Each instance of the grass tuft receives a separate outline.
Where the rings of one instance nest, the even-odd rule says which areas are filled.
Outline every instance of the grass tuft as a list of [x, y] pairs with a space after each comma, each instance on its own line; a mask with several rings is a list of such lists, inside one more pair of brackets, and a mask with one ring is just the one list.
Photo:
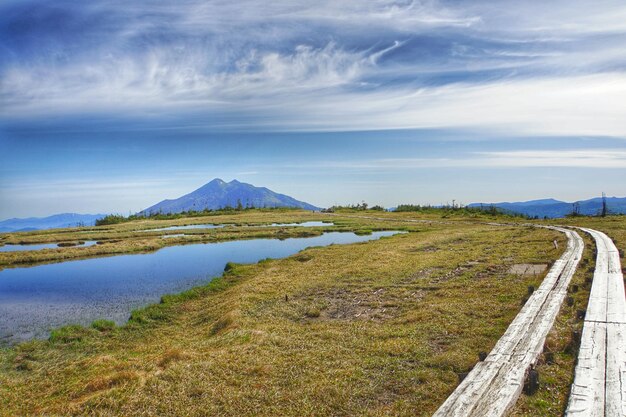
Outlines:
[[69, 325], [53, 330], [48, 340], [53, 343], [74, 343], [82, 341], [84, 337], [88, 336], [91, 333], [89, 329], [79, 325]]
[[82, 393], [87, 394], [99, 391], [107, 390], [119, 386], [121, 386], [139, 379], [139, 373], [132, 371], [121, 371], [110, 375], [97, 377], [89, 382], [85, 387]]
[[159, 360], [157, 365], [162, 368], [166, 368], [170, 364], [173, 362], [182, 360], [188, 358], [187, 354], [181, 350], [177, 348], [172, 348], [165, 352]]
[[101, 319], [99, 320], [95, 320], [91, 325], [92, 328], [101, 332], [109, 332], [115, 329], [116, 325], [114, 321], [109, 320]]
[[236, 327], [236, 318], [237, 314], [231, 311], [227, 313], [216, 321], [211, 327], [210, 334], [213, 335], [221, 334], [235, 327]]
[[307, 262], [313, 259], [313, 258], [311, 255], [307, 254], [301, 254], [293, 258], [299, 262]]
[[229, 273], [234, 272], [235, 268], [236, 268], [237, 264], [232, 262], [228, 262], [225, 266], [224, 268], [224, 272]]
[[162, 322], [167, 321], [170, 317], [167, 310], [167, 305], [163, 304], [156, 304], [132, 311], [129, 320], [129, 322], [136, 324], [144, 324], [142, 325], [150, 324], [156, 322]]

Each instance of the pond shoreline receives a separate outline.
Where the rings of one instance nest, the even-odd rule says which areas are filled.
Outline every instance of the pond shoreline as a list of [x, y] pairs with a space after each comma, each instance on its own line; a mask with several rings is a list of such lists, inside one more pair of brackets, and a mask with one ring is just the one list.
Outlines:
[[227, 262], [244, 263], [255, 263], [265, 258], [280, 259], [291, 256], [308, 247], [365, 242], [401, 233], [397, 231], [383, 231], [361, 236], [355, 233], [331, 232], [312, 237], [277, 239], [247, 239], [210, 243], [193, 242], [195, 244], [168, 246], [146, 254], [122, 254], [118, 256], [101, 257], [21, 268], [11, 268], [0, 272], [0, 338], [17, 342], [34, 338], [46, 338], [49, 329], [73, 323], [85, 325], [102, 318], [121, 324], [125, 322], [132, 311], [158, 301], [163, 294], [178, 293], [208, 282], [220, 276]]

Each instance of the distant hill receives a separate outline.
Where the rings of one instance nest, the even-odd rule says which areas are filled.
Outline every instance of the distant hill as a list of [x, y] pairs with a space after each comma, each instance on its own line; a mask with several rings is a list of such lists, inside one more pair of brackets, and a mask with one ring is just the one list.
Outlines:
[[[532, 217], [547, 218], [560, 218], [572, 213], [575, 204], [577, 203], [579, 208], [579, 213], [583, 215], [595, 215], [601, 212], [602, 206], [602, 197], [574, 202], [567, 202], [551, 199], [534, 200], [523, 202], [478, 203], [472, 203], [468, 207], [478, 207], [482, 206], [487, 207], [494, 206], [506, 211], [523, 214]], [[606, 198], [609, 213], [618, 214], [626, 214], [626, 198], [610, 197]]]
[[164, 200], [140, 212], [139, 215], [148, 215], [154, 213], [179, 213], [185, 211], [201, 211], [205, 209], [214, 210], [227, 207], [237, 207], [240, 203], [241, 207], [283, 207], [300, 208], [308, 210], [320, 210], [315, 206], [298, 200], [283, 194], [276, 193], [264, 187], [256, 187], [250, 184], [240, 182], [236, 180], [227, 183], [220, 179], [215, 179], [192, 192], [174, 200]]
[[34, 217], [28, 218], [16, 218], [0, 221], [0, 232], [13, 232], [37, 230], [56, 228], [61, 228], [83, 226], [93, 226], [96, 220], [105, 217], [105, 214], [89, 214], [63, 213], [41, 218]]

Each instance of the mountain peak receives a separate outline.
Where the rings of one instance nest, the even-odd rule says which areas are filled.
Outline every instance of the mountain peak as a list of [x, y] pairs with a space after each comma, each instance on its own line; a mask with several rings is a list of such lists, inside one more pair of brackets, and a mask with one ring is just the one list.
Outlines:
[[256, 187], [250, 184], [242, 183], [235, 179], [227, 183], [218, 177], [203, 186], [177, 199], [164, 200], [140, 212], [141, 215], [149, 215], [153, 213], [179, 213], [185, 211], [215, 210], [228, 207], [255, 207], [259, 208], [270, 207], [284, 207], [301, 208], [307, 210], [319, 210], [319, 208], [305, 202], [299, 201], [287, 195], [277, 193], [264, 187]]

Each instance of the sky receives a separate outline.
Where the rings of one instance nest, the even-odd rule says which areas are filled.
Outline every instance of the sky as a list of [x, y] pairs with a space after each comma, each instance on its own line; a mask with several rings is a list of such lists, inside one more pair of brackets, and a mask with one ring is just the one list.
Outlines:
[[221, 0], [135, 1], [3, 0], [0, 4], [0, 218], [42, 216], [63, 212], [128, 214], [192, 191], [214, 178], [235, 179], [272, 189], [319, 206], [362, 202], [392, 206], [402, 203], [426, 204], [515, 201], [552, 197], [570, 202], [602, 194], [626, 196], [626, 4], [622, 1], [388, 1]]

